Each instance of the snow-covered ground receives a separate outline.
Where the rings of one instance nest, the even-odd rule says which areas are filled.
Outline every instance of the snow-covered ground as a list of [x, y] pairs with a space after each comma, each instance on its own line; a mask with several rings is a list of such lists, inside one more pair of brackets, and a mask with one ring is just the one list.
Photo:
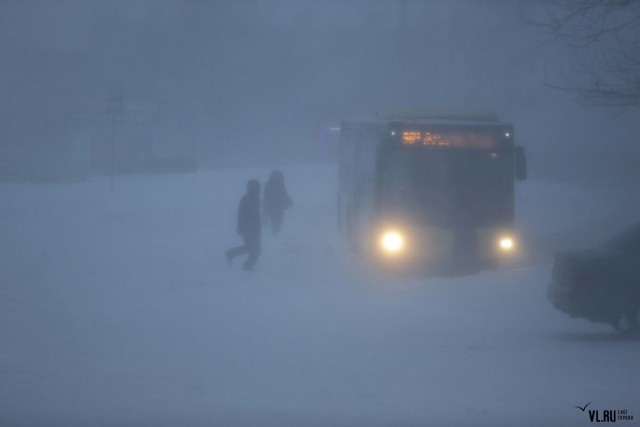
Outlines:
[[266, 426], [589, 425], [588, 415], [573, 407], [591, 402], [590, 409], [628, 409], [640, 424], [640, 342], [623, 340], [607, 326], [572, 319], [551, 307], [544, 294], [549, 280], [549, 250], [595, 240], [633, 220], [640, 202], [637, 194], [599, 191], [541, 182], [526, 182], [518, 185], [518, 218], [522, 237], [532, 240], [527, 255], [535, 261], [518, 270], [490, 272], [460, 278], [394, 279], [375, 277], [346, 249], [335, 229], [335, 168], [324, 165], [283, 167], [295, 205], [287, 214], [283, 234], [275, 238], [266, 231], [257, 273], [248, 274], [226, 265], [222, 252], [239, 242], [234, 230], [235, 212], [247, 178], [267, 179], [270, 169], [233, 170], [171, 176], [119, 177], [112, 193], [106, 179], [63, 185], [0, 184], [0, 426]]

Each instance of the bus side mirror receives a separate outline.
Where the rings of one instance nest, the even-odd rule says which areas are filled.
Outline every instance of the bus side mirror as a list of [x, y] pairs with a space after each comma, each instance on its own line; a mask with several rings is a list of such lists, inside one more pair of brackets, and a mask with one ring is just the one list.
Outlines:
[[527, 168], [526, 155], [524, 147], [520, 146], [515, 146], [515, 179], [518, 181], [522, 181], [526, 180], [527, 176]]

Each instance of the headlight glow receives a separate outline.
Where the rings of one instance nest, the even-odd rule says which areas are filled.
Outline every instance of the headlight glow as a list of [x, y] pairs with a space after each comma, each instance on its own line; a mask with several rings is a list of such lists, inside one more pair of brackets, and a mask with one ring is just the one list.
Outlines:
[[499, 244], [500, 248], [505, 251], [509, 251], [513, 249], [514, 247], [514, 242], [512, 238], [508, 237], [505, 237], [500, 239]]
[[396, 253], [403, 249], [405, 243], [404, 238], [401, 234], [395, 231], [386, 231], [382, 236], [380, 242], [383, 249], [387, 252], [392, 253]]

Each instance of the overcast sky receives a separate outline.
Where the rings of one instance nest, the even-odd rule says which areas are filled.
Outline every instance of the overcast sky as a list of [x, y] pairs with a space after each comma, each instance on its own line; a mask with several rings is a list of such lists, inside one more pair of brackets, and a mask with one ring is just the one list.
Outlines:
[[541, 160], [531, 168], [534, 176], [555, 160], [547, 153], [602, 150], [604, 146], [627, 152], [636, 151], [633, 136], [639, 132], [635, 111], [621, 115], [616, 111], [580, 106], [570, 95], [544, 86], [557, 78], [565, 52], [561, 45], [541, 45], [539, 33], [520, 19], [522, 1], [411, 1], [403, 2], [387, 0], [321, 1], [201, 1], [147, 0], [102, 2], [85, 0], [5, 0], [0, 2], [0, 79], [3, 149], [40, 151], [43, 146], [62, 146], [76, 130], [74, 115], [88, 111], [94, 115], [93, 122], [83, 124], [83, 129], [104, 126], [104, 114], [114, 88], [122, 88], [125, 113], [135, 117], [144, 115], [143, 126], [152, 139], [178, 151], [186, 150], [204, 158], [270, 159], [276, 162], [305, 158], [323, 128], [338, 124], [343, 118], [369, 116], [378, 111], [414, 108], [453, 108], [493, 110], [504, 120], [513, 122], [519, 142], [529, 149], [531, 157]]

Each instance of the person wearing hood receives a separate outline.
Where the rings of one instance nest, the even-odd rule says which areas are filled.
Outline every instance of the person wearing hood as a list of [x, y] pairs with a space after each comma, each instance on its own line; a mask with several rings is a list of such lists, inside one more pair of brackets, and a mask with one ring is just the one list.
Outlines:
[[237, 255], [249, 254], [243, 265], [243, 270], [252, 272], [259, 257], [261, 248], [261, 231], [260, 208], [260, 181], [252, 179], [247, 182], [247, 192], [242, 198], [239, 205], [237, 216], [237, 233], [243, 237], [243, 245], [229, 250], [225, 253], [227, 261], [230, 266]]
[[292, 205], [292, 201], [288, 194], [285, 184], [282, 172], [278, 170], [274, 170], [271, 174], [268, 181], [265, 185], [264, 194], [263, 206], [267, 222], [271, 227], [273, 234], [279, 233], [283, 222], [285, 208], [286, 209]]

